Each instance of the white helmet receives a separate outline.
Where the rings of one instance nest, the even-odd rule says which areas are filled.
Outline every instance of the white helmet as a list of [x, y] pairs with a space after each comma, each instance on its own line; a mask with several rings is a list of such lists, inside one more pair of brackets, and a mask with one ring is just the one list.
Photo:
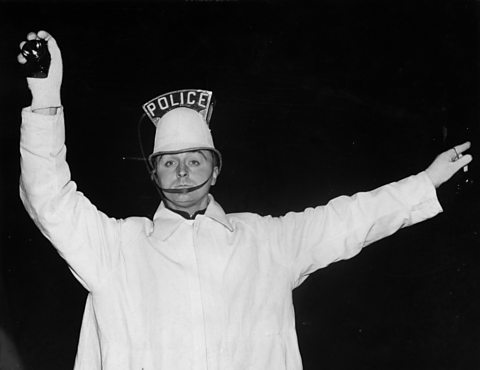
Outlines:
[[209, 122], [213, 108], [212, 96], [212, 92], [203, 90], [177, 90], [157, 97], [148, 102], [143, 105], [144, 110], [156, 127], [156, 130], [153, 150], [148, 159], [153, 169], [154, 165], [154, 158], [159, 155], [198, 150], [209, 150], [215, 153], [217, 161], [216, 165], [221, 169], [222, 163], [221, 153], [214, 146], [213, 139], [209, 127]]

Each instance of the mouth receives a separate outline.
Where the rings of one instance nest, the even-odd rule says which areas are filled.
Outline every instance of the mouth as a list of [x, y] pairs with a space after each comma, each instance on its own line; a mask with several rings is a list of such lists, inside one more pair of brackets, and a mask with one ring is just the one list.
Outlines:
[[188, 188], [196, 185], [190, 184], [178, 184], [173, 187], [175, 188]]

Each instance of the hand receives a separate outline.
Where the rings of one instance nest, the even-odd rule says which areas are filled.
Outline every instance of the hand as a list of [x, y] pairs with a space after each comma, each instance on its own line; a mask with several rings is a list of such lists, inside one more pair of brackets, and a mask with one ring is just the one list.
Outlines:
[[[44, 39], [47, 43], [48, 49], [51, 56], [51, 61], [47, 78], [27, 78], [28, 86], [32, 94], [32, 102], [31, 107], [33, 111], [45, 108], [61, 107], [60, 91], [62, 80], [63, 69], [61, 53], [54, 38], [50, 34], [45, 31], [40, 31], [37, 33], [31, 32], [26, 36], [27, 40]], [[17, 57], [18, 62], [22, 64], [26, 63], [25, 57], [20, 53]], [[20, 49], [22, 48], [26, 41], [22, 41], [20, 44]]]
[[470, 141], [456, 146], [438, 155], [428, 168], [427, 167], [426, 172], [430, 178], [434, 186], [437, 188], [442, 184], [447, 181], [459, 170], [472, 161], [472, 156], [469, 154], [463, 155], [462, 153], [469, 149], [471, 145]]

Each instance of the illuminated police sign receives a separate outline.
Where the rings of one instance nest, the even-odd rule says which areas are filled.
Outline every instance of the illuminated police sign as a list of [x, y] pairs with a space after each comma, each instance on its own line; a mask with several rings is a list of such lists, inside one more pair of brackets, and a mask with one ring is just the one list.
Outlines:
[[152, 122], [156, 124], [164, 114], [173, 109], [181, 107], [186, 107], [194, 110], [200, 113], [208, 124], [210, 119], [213, 108], [212, 92], [210, 91], [194, 89], [185, 89], [171, 92], [161, 95], [149, 101], [142, 106], [145, 112]]

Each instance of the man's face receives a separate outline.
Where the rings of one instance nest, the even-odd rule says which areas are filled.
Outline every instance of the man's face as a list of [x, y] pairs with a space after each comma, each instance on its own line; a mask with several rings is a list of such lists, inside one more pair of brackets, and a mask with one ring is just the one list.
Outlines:
[[201, 184], [207, 180], [212, 173], [212, 179], [199, 189], [186, 193], [172, 193], [164, 192], [164, 200], [170, 208], [185, 211], [191, 214], [206, 207], [208, 203], [208, 195], [210, 186], [215, 184], [218, 173], [218, 167], [214, 167], [213, 158], [213, 153], [207, 150], [202, 150], [172, 154], [165, 154], [156, 158], [156, 174], [158, 182], [161, 188], [166, 189], [178, 189], [187, 188]]

